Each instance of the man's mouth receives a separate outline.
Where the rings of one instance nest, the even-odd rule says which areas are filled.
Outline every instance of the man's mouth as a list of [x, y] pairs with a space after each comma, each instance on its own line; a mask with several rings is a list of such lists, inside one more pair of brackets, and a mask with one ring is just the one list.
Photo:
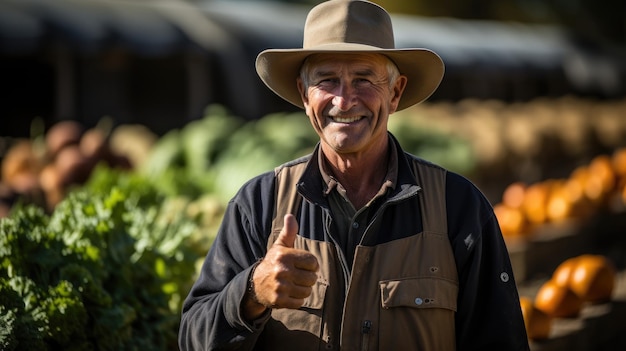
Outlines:
[[351, 123], [359, 120], [364, 117], [362, 116], [356, 116], [352, 117], [331, 117], [332, 120], [338, 123]]

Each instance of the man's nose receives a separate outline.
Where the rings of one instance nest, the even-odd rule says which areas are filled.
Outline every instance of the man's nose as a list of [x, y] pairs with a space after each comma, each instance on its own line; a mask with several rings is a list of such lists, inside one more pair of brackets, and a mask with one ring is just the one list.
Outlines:
[[351, 84], [343, 83], [338, 87], [332, 102], [334, 106], [336, 106], [343, 111], [347, 111], [356, 104], [356, 96], [354, 88], [349, 85]]

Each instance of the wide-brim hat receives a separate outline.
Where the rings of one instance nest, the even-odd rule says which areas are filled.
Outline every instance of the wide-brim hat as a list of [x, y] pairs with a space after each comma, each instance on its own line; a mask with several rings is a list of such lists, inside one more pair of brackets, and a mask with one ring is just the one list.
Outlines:
[[379, 53], [385, 55], [395, 63], [401, 74], [408, 77], [407, 84], [398, 106], [397, 110], [401, 110], [421, 102], [428, 98], [439, 86], [444, 74], [444, 63], [434, 51], [422, 48], [406, 48], [396, 49], [390, 15], [382, 7], [369, 1], [353, 0], [330, 0], [317, 5], [308, 14], [304, 28], [303, 47], [295, 49], [268, 49], [261, 52], [256, 59], [256, 70], [262, 81], [275, 93], [287, 101], [301, 108], [304, 107], [296, 83], [303, 62], [308, 55], [319, 53]]

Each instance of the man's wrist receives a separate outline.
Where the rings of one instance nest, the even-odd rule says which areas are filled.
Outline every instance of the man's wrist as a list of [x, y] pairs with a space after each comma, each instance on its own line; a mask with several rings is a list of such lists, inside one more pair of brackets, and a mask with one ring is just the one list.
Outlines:
[[248, 278], [242, 309], [243, 307], [243, 315], [246, 320], [251, 321], [259, 317], [267, 310], [267, 306], [261, 303], [258, 299], [254, 282], [254, 273], [260, 262], [260, 260], [253, 265]]
[[246, 288], [246, 294], [248, 298], [249, 299], [258, 304], [262, 305], [258, 300], [256, 293], [254, 281], [254, 273], [260, 262], [260, 260], [259, 259], [253, 266], [250, 272]]

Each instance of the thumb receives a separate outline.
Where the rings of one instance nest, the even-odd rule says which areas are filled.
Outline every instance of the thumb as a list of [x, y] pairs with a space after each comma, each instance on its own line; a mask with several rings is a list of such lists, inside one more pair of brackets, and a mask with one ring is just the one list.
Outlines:
[[298, 230], [298, 224], [295, 218], [292, 214], [287, 214], [284, 218], [284, 224], [282, 229], [278, 237], [275, 242], [275, 245], [280, 245], [286, 247], [293, 248], [297, 234]]

